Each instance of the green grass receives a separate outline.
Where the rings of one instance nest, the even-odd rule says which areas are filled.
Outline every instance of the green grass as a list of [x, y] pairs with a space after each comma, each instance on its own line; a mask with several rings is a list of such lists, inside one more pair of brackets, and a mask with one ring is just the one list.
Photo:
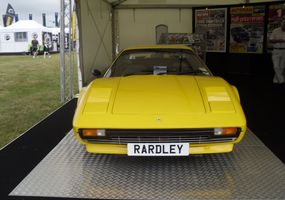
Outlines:
[[60, 106], [59, 63], [59, 54], [54, 55], [50, 58], [43, 59], [43, 55], [35, 59], [30, 56], [0, 56], [0, 134], [0, 148], [32, 126]]

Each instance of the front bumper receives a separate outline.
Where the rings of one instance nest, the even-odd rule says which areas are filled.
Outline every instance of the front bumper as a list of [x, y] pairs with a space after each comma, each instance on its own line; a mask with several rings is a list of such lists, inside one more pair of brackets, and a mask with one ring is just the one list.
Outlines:
[[[217, 143], [213, 144], [190, 144], [189, 154], [207, 154], [220, 153], [224, 153], [231, 152], [233, 149], [234, 144], [222, 143], [219, 144]], [[88, 143], [87, 145], [86, 143], [86, 148], [87, 152], [93, 153], [104, 154], [123, 154], [127, 155], [127, 145], [102, 144], [92, 144]]]

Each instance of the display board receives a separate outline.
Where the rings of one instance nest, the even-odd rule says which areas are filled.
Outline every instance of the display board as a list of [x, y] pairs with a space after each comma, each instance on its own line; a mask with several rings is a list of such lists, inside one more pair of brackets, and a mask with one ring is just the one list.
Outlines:
[[42, 36], [43, 46], [45, 45], [49, 47], [50, 48], [52, 48], [52, 33], [48, 32], [43, 32]]
[[230, 53], [262, 53], [263, 51], [264, 27], [265, 5], [257, 5], [253, 6], [234, 7], [230, 8], [231, 25], [230, 26], [230, 45], [229, 49]]
[[162, 33], [159, 40], [159, 44], [183, 44], [189, 46], [194, 50], [197, 55], [199, 55], [202, 60], [206, 61], [206, 50], [205, 52], [206, 47], [206, 43], [204, 38], [204, 34], [192, 33]]
[[282, 20], [285, 16], [285, 4], [273, 4], [275, 5], [270, 5], [268, 11], [268, 24], [267, 41], [267, 48], [269, 49], [273, 48], [272, 44], [269, 41], [270, 36], [273, 30], [279, 27]]
[[209, 52], [226, 52], [226, 29], [227, 9], [225, 8], [217, 8], [213, 9], [201, 9], [195, 10], [195, 32], [200, 34], [204, 34], [205, 35], [206, 45], [206, 51]]

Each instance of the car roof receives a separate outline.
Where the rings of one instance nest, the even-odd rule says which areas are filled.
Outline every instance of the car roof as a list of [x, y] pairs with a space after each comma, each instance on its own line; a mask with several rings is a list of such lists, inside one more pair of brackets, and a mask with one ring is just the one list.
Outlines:
[[170, 44], [172, 45], [142, 45], [131, 47], [124, 49], [124, 51], [128, 50], [132, 50], [147, 49], [183, 49], [192, 51], [194, 50], [190, 47], [185, 45], [179, 44], [172, 44], [174, 45]]

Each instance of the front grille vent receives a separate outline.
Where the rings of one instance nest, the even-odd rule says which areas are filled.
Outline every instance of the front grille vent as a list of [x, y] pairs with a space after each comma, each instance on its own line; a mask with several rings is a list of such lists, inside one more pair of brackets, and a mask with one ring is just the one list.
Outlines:
[[215, 131], [212, 129], [182, 129], [174, 130], [170, 129], [164, 130], [161, 129], [157, 130], [143, 130], [139, 129], [133, 130], [125, 129], [127, 130], [117, 129], [106, 129], [106, 137], [100, 137], [89, 139], [87, 140], [92, 143], [111, 144], [116, 144], [139, 143], [185, 143], [200, 144], [207, 143], [226, 142], [230, 142], [234, 141], [237, 137], [214, 137], [213, 132]]

